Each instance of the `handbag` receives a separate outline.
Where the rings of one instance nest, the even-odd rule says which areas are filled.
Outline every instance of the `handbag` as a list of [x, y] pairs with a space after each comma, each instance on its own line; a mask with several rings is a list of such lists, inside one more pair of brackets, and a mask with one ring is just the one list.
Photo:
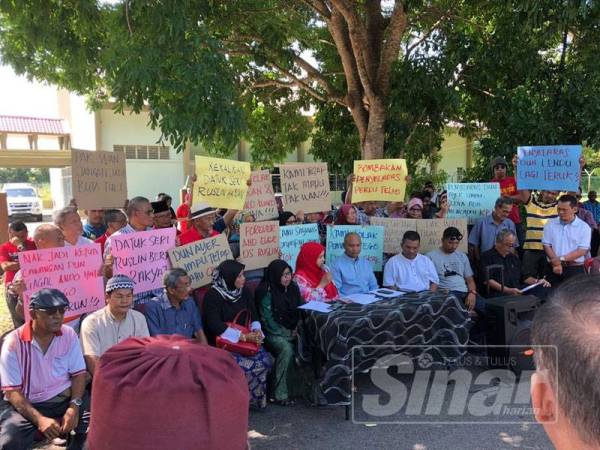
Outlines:
[[[216, 347], [244, 356], [254, 356], [258, 353], [260, 346], [258, 343], [252, 342], [240, 342], [234, 343], [217, 335], [216, 340]], [[246, 334], [250, 332], [250, 315], [248, 309], [243, 309], [237, 313], [232, 322], [226, 322], [226, 326], [240, 331], [241, 333]], [[244, 326], [237, 323], [240, 315], [245, 312], [246, 314], [246, 321]]]

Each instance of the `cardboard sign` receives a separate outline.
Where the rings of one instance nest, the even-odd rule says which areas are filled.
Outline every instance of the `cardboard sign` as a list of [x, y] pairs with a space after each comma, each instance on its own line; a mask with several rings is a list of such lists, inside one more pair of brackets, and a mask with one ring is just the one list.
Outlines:
[[381, 159], [379, 160], [372, 160], [354, 161], [354, 180], [352, 186], [352, 201], [356, 203], [364, 201], [403, 201], [405, 195], [407, 170], [406, 161], [403, 159]]
[[490, 214], [494, 207], [496, 201], [500, 196], [500, 190], [499, 183], [448, 183], [447, 186], [449, 210], [448, 214], [448, 218], [467, 218], [471, 223], [484, 216]]
[[177, 267], [183, 269], [187, 272], [191, 282], [191, 286], [195, 289], [212, 283], [212, 271], [223, 261], [233, 259], [232, 253], [224, 233], [217, 236], [201, 240], [169, 250], [169, 257], [173, 267]]
[[0, 193], [0, 243], [8, 242], [8, 227], [9, 223], [7, 201], [7, 197], [6, 193]]
[[243, 209], [248, 189], [247, 183], [250, 177], [251, 170], [249, 163], [223, 159], [199, 156], [196, 156], [196, 170], [197, 180], [194, 184], [193, 189], [193, 205], [204, 202], [215, 208], [225, 208], [239, 210]]
[[279, 228], [280, 234], [280, 239], [279, 243], [281, 252], [281, 258], [289, 264], [295, 272], [296, 261], [302, 245], [307, 242], [320, 242], [319, 230], [317, 224], [304, 224], [302, 225], [297, 225], [283, 226]]
[[455, 227], [459, 230], [463, 237], [459, 245], [458, 250], [467, 253], [468, 249], [467, 230], [467, 219], [422, 219], [416, 221], [417, 231], [421, 237], [419, 253], [425, 254], [440, 247], [444, 230], [449, 227]]
[[258, 222], [242, 223], [240, 226], [240, 252], [241, 262], [246, 266], [245, 270], [252, 270], [267, 267], [271, 261], [279, 258], [279, 221], [268, 221], [266, 222]]
[[360, 235], [362, 244], [360, 256], [366, 258], [372, 265], [374, 271], [381, 271], [383, 267], [384, 239], [384, 228], [380, 226], [327, 225], [327, 232], [326, 263], [330, 265], [333, 261], [344, 253], [343, 241], [346, 235], [353, 232]]
[[176, 232], [175, 228], [171, 228], [151, 230], [127, 234], [117, 235], [111, 238], [111, 245], [110, 250], [113, 257], [113, 273], [128, 275], [135, 283], [134, 294], [162, 288], [162, 279], [164, 272], [170, 268], [167, 251], [175, 247], [175, 238]]
[[371, 225], [384, 226], [384, 252], [396, 254], [401, 252], [401, 244], [403, 236], [406, 231], [417, 231], [416, 219], [392, 218], [371, 217], [370, 221]]
[[94, 311], [103, 307], [105, 303], [104, 298], [103, 280], [100, 271], [103, 262], [100, 244], [72, 247], [64, 247], [40, 250], [35, 250], [18, 253], [19, 262], [26, 289], [23, 295], [25, 319], [29, 321], [29, 298], [36, 292], [43, 288], [53, 288], [61, 290], [69, 300], [70, 304], [65, 314], [65, 318], [76, 316]]
[[294, 163], [280, 165], [281, 184], [281, 188], [283, 196], [282, 200], [285, 210], [295, 213], [301, 211], [305, 213], [320, 212], [331, 210], [331, 199], [328, 170], [326, 163]]
[[582, 150], [582, 145], [559, 145], [555, 146], [526, 146], [518, 147], [517, 189], [522, 190], [526, 189], [531, 190], [573, 191], [577, 192], [580, 184], [580, 166], [579, 161]]
[[125, 155], [123, 152], [89, 151], [71, 149], [72, 164], [72, 192], [79, 208], [84, 209], [122, 208], [127, 198], [127, 187]]
[[270, 172], [267, 170], [253, 171], [251, 175], [252, 184], [248, 189], [246, 197], [245, 204], [243, 209], [252, 213], [257, 221], [262, 221], [277, 218], [279, 214], [277, 204], [272, 185]]

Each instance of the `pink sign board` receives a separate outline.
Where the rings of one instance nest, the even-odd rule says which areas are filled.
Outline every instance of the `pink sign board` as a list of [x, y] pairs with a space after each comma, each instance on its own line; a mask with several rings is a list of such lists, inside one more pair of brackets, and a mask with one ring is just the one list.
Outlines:
[[162, 279], [164, 272], [171, 267], [169, 262], [168, 251], [175, 247], [176, 230], [172, 227], [170, 228], [152, 230], [120, 235], [111, 238], [111, 253], [113, 257], [113, 273], [126, 275], [133, 279], [135, 283], [134, 294], [162, 288]]
[[63, 292], [70, 301], [70, 305], [65, 314], [65, 318], [76, 316], [94, 311], [104, 306], [103, 279], [100, 272], [102, 261], [101, 249], [99, 244], [75, 247], [66, 247], [20, 252], [18, 256], [21, 270], [26, 289], [23, 295], [25, 316], [26, 320], [29, 320], [29, 298], [36, 292], [43, 288], [55, 288]]

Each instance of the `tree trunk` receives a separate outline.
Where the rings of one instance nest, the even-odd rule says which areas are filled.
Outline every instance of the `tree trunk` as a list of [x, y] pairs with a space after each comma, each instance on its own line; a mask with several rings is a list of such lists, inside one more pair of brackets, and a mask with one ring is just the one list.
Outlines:
[[370, 106], [369, 110], [367, 130], [364, 139], [362, 142], [362, 159], [384, 159], [385, 130], [386, 110], [384, 103], [380, 99], [376, 99]]

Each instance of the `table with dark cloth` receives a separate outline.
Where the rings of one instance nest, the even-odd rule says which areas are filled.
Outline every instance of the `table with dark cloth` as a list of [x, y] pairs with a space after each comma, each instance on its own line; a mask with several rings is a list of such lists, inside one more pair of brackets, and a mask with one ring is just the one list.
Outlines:
[[439, 363], [457, 360], [465, 354], [470, 320], [462, 302], [446, 291], [426, 292], [414, 293], [391, 299], [384, 299], [368, 305], [346, 304], [329, 313], [305, 310], [299, 329], [299, 347], [300, 359], [306, 363], [324, 362], [318, 382], [321, 390], [330, 405], [349, 405], [351, 400], [352, 359], [353, 347], [362, 345], [387, 347], [362, 347], [354, 350], [354, 372], [368, 371], [381, 356], [402, 353], [407, 354], [415, 361], [426, 353], [428, 361]]

